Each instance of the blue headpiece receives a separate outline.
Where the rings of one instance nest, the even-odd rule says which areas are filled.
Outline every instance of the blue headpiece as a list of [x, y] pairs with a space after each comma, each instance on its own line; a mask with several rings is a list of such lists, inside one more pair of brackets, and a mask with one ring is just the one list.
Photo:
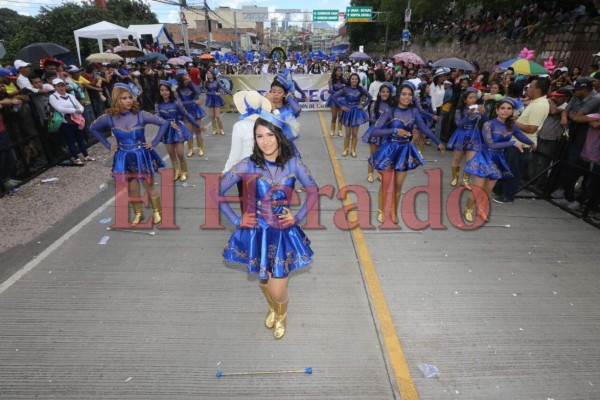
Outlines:
[[255, 109], [251, 107], [248, 103], [244, 97], [244, 102], [246, 109], [246, 113], [240, 116], [241, 120], [246, 118], [252, 115], [257, 115], [261, 118], [272, 123], [281, 129], [284, 135], [288, 140], [292, 141], [298, 138], [299, 128], [299, 124], [297, 120], [293, 116], [289, 116], [285, 121], [278, 118], [273, 114], [262, 109], [262, 106]]
[[408, 81], [404, 81], [401, 86], [403, 87], [407, 87], [411, 89], [414, 93], [416, 91], [416, 87], [415, 86], [412, 82]]
[[477, 95], [478, 91], [478, 90], [472, 87], [468, 87], [466, 90], [466, 92], [471, 93], [476, 93]]
[[506, 102], [510, 104], [513, 108], [516, 108], [516, 103], [514, 99], [507, 97], [505, 97], [499, 101], [498, 104], [500, 104], [502, 102]]
[[170, 89], [171, 85], [171, 82], [166, 80], [160, 80], [159, 83], [159, 85], [165, 85], [169, 87]]
[[119, 88], [124, 89], [128, 91], [133, 95], [133, 93], [131, 89], [127, 84], [121, 83], [115, 83], [114, 86], [114, 88]]

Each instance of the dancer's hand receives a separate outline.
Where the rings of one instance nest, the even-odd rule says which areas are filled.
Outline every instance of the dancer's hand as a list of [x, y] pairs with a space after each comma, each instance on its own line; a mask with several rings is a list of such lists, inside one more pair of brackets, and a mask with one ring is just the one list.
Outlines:
[[282, 228], [288, 228], [292, 226], [296, 223], [295, 218], [289, 208], [284, 207], [282, 213], [278, 215], [280, 223]]
[[180, 129], [180, 127], [173, 121], [172, 120], [171, 125], [172, 128], [177, 130], [178, 132]]
[[350, 108], [345, 106], [342, 106], [341, 109], [346, 112], [350, 110]]
[[438, 146], [439, 151], [442, 151], [440, 152], [445, 153], [446, 149], [446, 146], [442, 143], [441, 142]]
[[151, 150], [153, 147], [151, 142], [147, 142], [149, 143], [145, 143], [144, 146], [146, 149]]
[[237, 226], [240, 228], [254, 228], [254, 225], [255, 227], [257, 221], [256, 216], [254, 213], [248, 213], [246, 212], [242, 214], [242, 219], [239, 225]]
[[514, 144], [514, 145], [522, 154], [524, 151], [524, 147], [523, 143], [522, 143], [518, 141], [517, 140]]
[[116, 153], [116, 152], [118, 148], [117, 144], [113, 143], [110, 146], [110, 150], [112, 153]]

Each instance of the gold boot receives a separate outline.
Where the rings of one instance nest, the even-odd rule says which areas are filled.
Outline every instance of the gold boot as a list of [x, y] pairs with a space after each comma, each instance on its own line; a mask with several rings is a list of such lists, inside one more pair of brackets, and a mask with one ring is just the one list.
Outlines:
[[469, 181], [471, 174], [464, 172], [462, 181], [462, 185], [465, 189], [470, 190], [471, 190], [471, 186], [469, 185]]
[[136, 225], [140, 223], [143, 219], [144, 218], [143, 211], [143, 203], [140, 201], [133, 201], [135, 202], [131, 202], [134, 213], [134, 218], [131, 223], [131, 225]]
[[218, 129], [216, 120], [213, 119], [212, 122], [212, 135], [216, 135], [218, 133]]
[[183, 182], [187, 180], [188, 167], [187, 162], [188, 161], [184, 161], [182, 162], [181, 163], [181, 174], [180, 181]]
[[331, 127], [330, 134], [332, 136], [336, 135], [335, 134], [336, 126], [335, 122], [333, 123], [331, 123], [330, 129]]
[[341, 137], [343, 136], [343, 126], [341, 122], [338, 122], [338, 136]]
[[180, 167], [180, 163], [176, 161], [174, 163], [173, 161], [174, 174], [173, 181], [177, 181], [180, 178], [181, 174]]
[[474, 220], [474, 216], [473, 214], [475, 206], [475, 202], [474, 198], [470, 197], [467, 200], [466, 207], [464, 213], [465, 220], [468, 222], [473, 222]]
[[342, 156], [345, 157], [348, 155], [349, 149], [350, 140], [350, 136], [345, 136], [344, 139], [344, 149], [342, 153]]
[[422, 158], [424, 158], [423, 153], [424, 148], [425, 144], [425, 139], [421, 138], [417, 146], [418, 151]]
[[222, 121], [220, 118], [218, 121], [218, 123], [220, 135], [224, 135], [225, 134]]
[[204, 156], [203, 139], [202, 134], [198, 134], [200, 135], [196, 135], [196, 137], [198, 145], [198, 156], [200, 157]]
[[267, 301], [269, 309], [265, 321], [265, 326], [270, 329], [274, 327], [275, 321], [275, 316], [274, 303], [268, 291], [268, 287], [267, 284], [261, 284], [263, 283], [259, 284], [259, 285]]
[[355, 158], [357, 157], [356, 150], [358, 138], [354, 137], [353, 136], [351, 143], [351, 155], [354, 159]]
[[453, 187], [457, 186], [459, 178], [460, 170], [460, 166], [453, 166], [451, 167], [452, 171], [452, 180], [450, 184]]
[[284, 336], [286, 329], [287, 311], [288, 303], [288, 299], [283, 303], [278, 303], [274, 302], [274, 313], [275, 311], [274, 320], [274, 336], [276, 339], [280, 339]]
[[373, 183], [374, 181], [374, 176], [373, 172], [369, 172], [368, 175], [367, 180], [369, 183]]
[[194, 143], [193, 139], [187, 141], [188, 145], [188, 149], [187, 157], [192, 157], [193, 155], [193, 149]]
[[150, 197], [149, 199], [151, 206], [153, 209], [153, 223], [156, 225], [160, 224], [161, 220], [162, 220], [161, 213], [161, 201], [160, 197], [156, 196], [158, 197]]

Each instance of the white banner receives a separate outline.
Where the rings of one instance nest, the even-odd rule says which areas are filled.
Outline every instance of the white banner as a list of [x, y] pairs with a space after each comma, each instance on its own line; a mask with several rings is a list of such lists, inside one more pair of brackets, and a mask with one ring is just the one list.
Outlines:
[[[329, 96], [328, 81], [331, 74], [311, 75], [307, 75], [302, 74], [292, 76], [305, 94], [307, 98], [305, 102], [299, 102], [303, 111], [316, 111], [326, 109], [325, 104]], [[243, 90], [255, 90], [264, 95], [265, 93], [269, 91], [275, 75], [220, 75], [219, 79], [222, 84], [234, 93]], [[231, 97], [225, 96], [226, 105], [224, 107], [224, 111], [236, 112], [237, 111]], [[299, 94], [295, 93], [296, 98], [299, 98]]]

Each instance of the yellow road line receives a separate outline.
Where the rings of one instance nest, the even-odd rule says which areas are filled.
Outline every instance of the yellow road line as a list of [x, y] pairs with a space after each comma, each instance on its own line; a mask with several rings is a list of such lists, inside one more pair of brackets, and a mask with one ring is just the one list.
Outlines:
[[[353, 239], [370, 293], [372, 302], [379, 325], [394, 373], [402, 400], [418, 400], [419, 398], [402, 349], [384, 294], [361, 228], [357, 227], [351, 231]], [[339, 189], [346, 186], [343, 174], [336, 156], [335, 150], [327, 129], [326, 123], [323, 113], [319, 111], [318, 114]], [[344, 201], [344, 206], [352, 203], [348, 197]]]

